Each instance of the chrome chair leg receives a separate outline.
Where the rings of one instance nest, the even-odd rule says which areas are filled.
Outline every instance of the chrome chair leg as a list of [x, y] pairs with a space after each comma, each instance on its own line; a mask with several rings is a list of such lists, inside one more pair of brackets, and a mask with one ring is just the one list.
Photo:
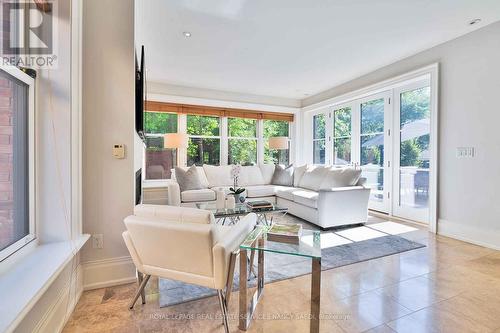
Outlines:
[[223, 291], [219, 289], [218, 292], [218, 296], [221, 309], [222, 313], [224, 329], [225, 329], [225, 333], [229, 333], [228, 321], [227, 310], [226, 301], [224, 298], [224, 296]]
[[[140, 295], [143, 295], [144, 289], [151, 276], [152, 275], [145, 275], [145, 277], [144, 278], [141, 274], [143, 273], [139, 273], [141, 277], [139, 280], [142, 279], [142, 280], [135, 294], [133, 299], [129, 305], [129, 309], [133, 309], [134, 306], [136, 302]], [[145, 295], [144, 293], [143, 304], [145, 304]]]

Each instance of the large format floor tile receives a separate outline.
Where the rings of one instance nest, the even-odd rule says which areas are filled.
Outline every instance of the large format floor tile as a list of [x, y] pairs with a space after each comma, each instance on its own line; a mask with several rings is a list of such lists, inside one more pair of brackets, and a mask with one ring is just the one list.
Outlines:
[[[322, 272], [321, 310], [322, 318], [320, 328], [322, 333], [364, 332], [368, 333], [421, 332], [451, 333], [470, 332], [500, 332], [500, 252], [429, 233], [421, 225], [406, 224], [417, 229], [398, 235], [427, 245], [427, 247]], [[84, 292], [63, 332], [122, 332], [126, 333], [161, 332], [177, 332], [216, 333], [223, 332], [217, 298], [211, 297], [164, 308], [159, 308], [158, 280], [152, 278], [147, 288], [147, 303], [143, 306], [139, 301], [131, 312], [127, 306], [137, 285], [131, 284]], [[309, 326], [310, 274], [290, 279], [267, 284], [248, 333], [280, 332], [308, 332]], [[230, 332], [238, 333], [238, 293], [234, 292], [229, 305]], [[371, 216], [369, 223], [379, 223], [384, 221]], [[406, 228], [396, 228], [402, 232]], [[286, 220], [294, 220], [289, 216]]]

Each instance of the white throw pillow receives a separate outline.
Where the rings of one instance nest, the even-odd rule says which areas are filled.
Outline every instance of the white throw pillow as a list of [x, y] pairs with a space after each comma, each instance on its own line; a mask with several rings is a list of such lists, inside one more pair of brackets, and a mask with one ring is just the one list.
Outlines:
[[257, 185], [263, 185], [264, 181], [260, 167], [255, 165], [256, 166], [242, 166], [238, 182], [238, 186]]
[[321, 189], [330, 190], [328, 189], [339, 187], [355, 186], [360, 178], [361, 174], [361, 169], [347, 168], [331, 168], [326, 172], [325, 176], [321, 185]]
[[176, 178], [180, 188], [181, 192], [193, 190], [202, 190], [202, 185], [195, 165], [190, 166], [186, 171], [182, 169], [184, 168], [178, 167], [175, 168]]
[[233, 180], [231, 177], [231, 170], [232, 166], [228, 165], [229, 166], [218, 166], [208, 165], [204, 164], [203, 166], [210, 188], [220, 186], [233, 186]]
[[[299, 187], [300, 181], [304, 174], [308, 166], [309, 165], [302, 165], [304, 166], [296, 167], [295, 166], [294, 173], [293, 186], [295, 187]], [[273, 170], [274, 172], [274, 169]]]
[[301, 178], [299, 183], [299, 187], [315, 191], [319, 191], [324, 178], [329, 169], [328, 167], [320, 166], [309, 166], [306, 170]]
[[[201, 166], [196, 166], [196, 169], [198, 173], [199, 179], [201, 183], [202, 188], [209, 188], [209, 183], [207, 178], [203, 167]], [[172, 171], [172, 173], [171, 179], [176, 180], [175, 173], [175, 168], [170, 170]], [[190, 168], [188, 167], [178, 167], [180, 168], [184, 171], [186, 171]]]
[[275, 167], [275, 165], [273, 164], [259, 164], [259, 165], [263, 179], [263, 184], [271, 184], [271, 181], [274, 173]]

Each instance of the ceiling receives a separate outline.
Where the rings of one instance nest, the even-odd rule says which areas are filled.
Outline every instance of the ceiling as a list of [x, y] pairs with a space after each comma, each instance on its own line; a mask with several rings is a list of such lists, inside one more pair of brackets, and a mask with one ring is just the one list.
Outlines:
[[[147, 74], [148, 81], [193, 88], [200, 88], [218, 91], [296, 99], [303, 99], [331, 88], [401, 59], [494, 22], [500, 20], [500, 0], [263, 0], [136, 0], [136, 45], [145, 45]], [[481, 18], [481, 22], [472, 26], [468, 22], [476, 18]], [[190, 32], [192, 37], [186, 38], [182, 32]]]

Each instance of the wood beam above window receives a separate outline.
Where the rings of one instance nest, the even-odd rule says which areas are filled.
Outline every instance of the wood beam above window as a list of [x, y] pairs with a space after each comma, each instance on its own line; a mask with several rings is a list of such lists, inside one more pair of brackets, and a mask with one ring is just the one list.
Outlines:
[[276, 120], [292, 122], [294, 121], [294, 115], [290, 113], [269, 112], [245, 109], [225, 108], [206, 106], [172, 103], [152, 101], [146, 101], [146, 112], [168, 112], [182, 114], [187, 114], [211, 116], [239, 118], [259, 119]]

